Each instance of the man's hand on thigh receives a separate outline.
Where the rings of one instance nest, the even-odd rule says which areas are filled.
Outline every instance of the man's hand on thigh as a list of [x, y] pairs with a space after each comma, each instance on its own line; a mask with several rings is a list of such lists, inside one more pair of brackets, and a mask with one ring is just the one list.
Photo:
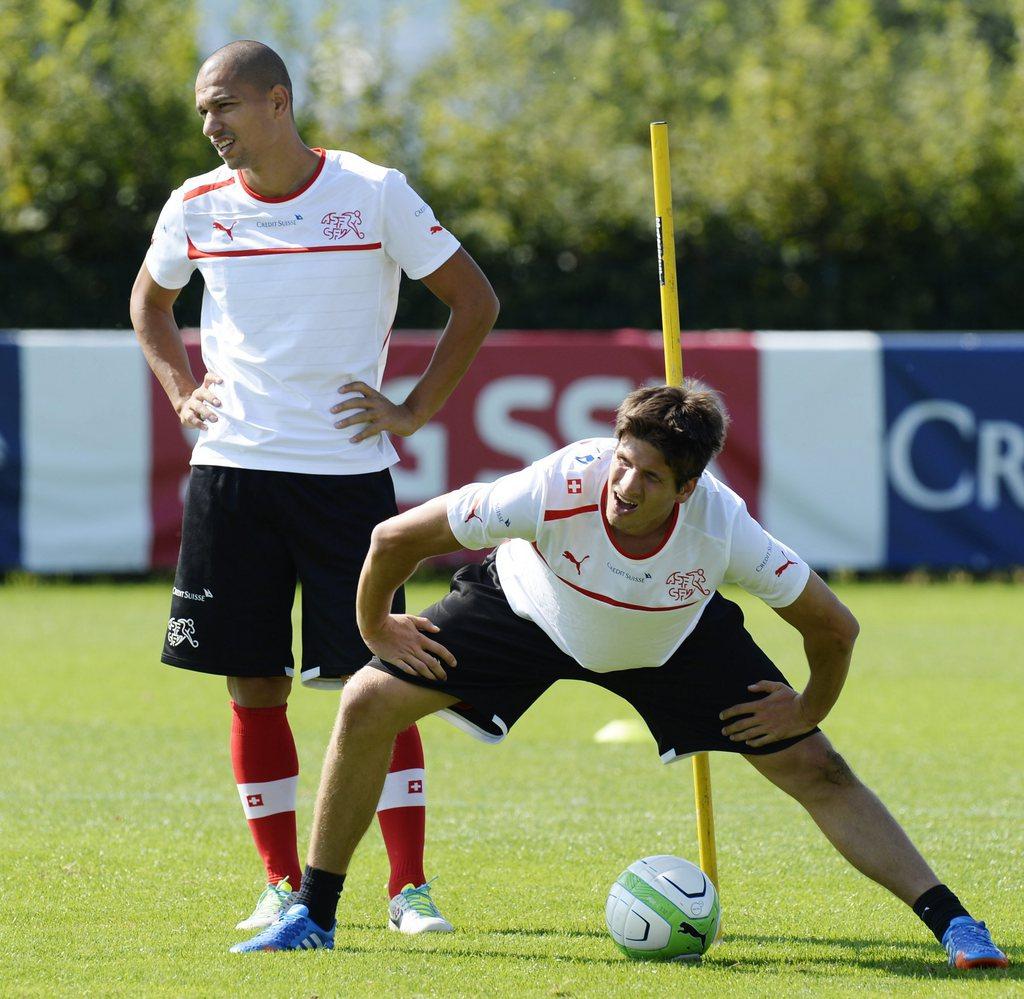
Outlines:
[[735, 705], [722, 712], [719, 717], [722, 721], [729, 722], [722, 730], [722, 734], [728, 736], [732, 742], [742, 742], [756, 748], [781, 740], [804, 734], [815, 728], [816, 722], [806, 717], [800, 695], [787, 684], [770, 680], [763, 680], [748, 686], [749, 691], [763, 695], [758, 699]]

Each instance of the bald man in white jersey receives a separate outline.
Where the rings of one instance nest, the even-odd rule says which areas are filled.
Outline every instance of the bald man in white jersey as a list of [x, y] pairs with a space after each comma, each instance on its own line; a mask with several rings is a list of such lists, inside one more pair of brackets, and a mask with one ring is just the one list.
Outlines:
[[[355, 677], [343, 701], [321, 781], [307, 866], [310, 873], [282, 921], [233, 951], [333, 947], [335, 908], [352, 853], [368, 824], [386, 770], [390, 735], [428, 713], [437, 712], [481, 740], [497, 744], [534, 701], [559, 678], [596, 683], [629, 701], [646, 721], [666, 763], [709, 749], [742, 753], [760, 773], [800, 802], [847, 861], [913, 907], [960, 968], [1005, 967], [1007, 958], [934, 873], [878, 798], [860, 782], [817, 726], [835, 704], [846, 678], [858, 626], [852, 615], [797, 553], [770, 535], [748, 514], [743, 500], [705, 469], [723, 446], [728, 419], [715, 392], [691, 379], [683, 388], [647, 387], [628, 395], [618, 412], [614, 438], [582, 440], [495, 482], [470, 484], [376, 527], [360, 580], [357, 613], [364, 640], [377, 657]], [[761, 598], [802, 635], [811, 676], [799, 694], [747, 633], [740, 608], [717, 593], [722, 583], [733, 583]], [[464, 548], [494, 547], [497, 552], [455, 574], [449, 595], [419, 616], [391, 613], [392, 596], [423, 558]]]
[[[354, 608], [357, 579], [373, 526], [397, 512], [389, 467], [398, 459], [388, 435], [410, 436], [438, 411], [465, 372], [497, 316], [497, 301], [485, 276], [400, 173], [348, 153], [307, 147], [295, 129], [290, 78], [280, 56], [259, 42], [241, 40], [216, 51], [200, 68], [195, 89], [197, 115], [223, 165], [181, 184], [164, 206], [132, 293], [131, 318], [147, 359], [185, 427], [198, 432], [184, 516], [182, 542], [162, 660], [170, 665], [226, 677], [232, 704], [231, 754], [236, 784], [267, 879], [255, 909], [237, 928], [254, 930], [274, 922], [301, 875], [294, 832], [298, 760], [285, 710], [292, 682], [291, 611], [297, 579], [303, 586], [303, 684], [336, 689], [371, 658], [356, 625]], [[423, 870], [424, 770], [419, 733], [413, 724], [391, 734], [390, 771], [377, 805], [391, 866], [388, 894], [390, 927], [408, 933], [451, 930], [430, 899]], [[379, 393], [402, 272], [423, 282], [451, 311], [428, 368], [403, 403], [392, 402]], [[173, 303], [196, 269], [205, 281], [200, 335], [206, 376], [196, 385], [174, 316]], [[400, 590], [394, 595], [394, 610], [405, 608]]]

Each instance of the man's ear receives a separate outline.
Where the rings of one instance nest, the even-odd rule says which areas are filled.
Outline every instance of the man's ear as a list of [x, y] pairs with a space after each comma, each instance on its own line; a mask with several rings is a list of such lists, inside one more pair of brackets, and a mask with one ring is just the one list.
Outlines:
[[282, 117], [289, 113], [291, 102], [287, 89], [281, 84], [277, 84], [271, 90], [271, 99], [273, 103], [276, 117]]
[[676, 495], [677, 502], [682, 503], [688, 499], [696, 487], [700, 476], [696, 476], [683, 483]]

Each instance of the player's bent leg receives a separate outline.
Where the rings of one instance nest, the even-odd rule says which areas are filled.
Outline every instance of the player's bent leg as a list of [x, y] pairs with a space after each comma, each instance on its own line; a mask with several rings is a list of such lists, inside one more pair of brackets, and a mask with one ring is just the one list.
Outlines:
[[833, 845], [856, 869], [892, 892], [914, 910], [946, 950], [950, 965], [963, 969], [1008, 966], [1007, 957], [994, 944], [984, 923], [975, 921], [952, 892], [939, 880], [901, 827], [878, 798], [859, 779], [822, 733], [818, 733], [777, 753], [745, 757], [758, 771], [802, 804]]
[[295, 744], [287, 717], [286, 703], [291, 689], [291, 679], [287, 677], [227, 677], [227, 683], [232, 703], [231, 755], [236, 784], [254, 843], [266, 869], [266, 882], [251, 914], [235, 925], [239, 930], [254, 930], [269, 926], [276, 921], [287, 906], [293, 888], [299, 884], [301, 876], [296, 839], [296, 801], [299, 767]]
[[315, 811], [308, 861], [311, 866], [344, 874], [350, 858], [376, 811], [396, 735], [424, 716], [456, 702], [451, 695], [412, 684], [373, 668], [363, 668], [346, 685], [330, 742], [325, 757]]
[[822, 732], [776, 753], [745, 757], [766, 778], [802, 804], [828, 839], [854, 867], [910, 905], [928, 889], [938, 884], [939, 880], [898, 824], [875, 794], [860, 781]]

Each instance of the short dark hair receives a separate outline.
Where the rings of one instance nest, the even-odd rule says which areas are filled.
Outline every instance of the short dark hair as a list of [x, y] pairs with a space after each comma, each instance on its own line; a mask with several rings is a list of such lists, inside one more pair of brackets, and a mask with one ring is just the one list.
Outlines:
[[214, 63], [225, 69], [234, 77], [239, 78], [265, 92], [278, 85], [286, 87], [291, 105], [293, 98], [292, 83], [283, 59], [269, 46], [254, 40], [237, 40], [224, 45], [209, 56], [204, 62], [201, 70]]
[[660, 450], [675, 477], [677, 487], [701, 474], [707, 465], [723, 448], [729, 423], [729, 416], [717, 392], [699, 380], [687, 377], [681, 387], [667, 385], [643, 387], [629, 394], [618, 408], [614, 434], [619, 440], [625, 433]]

